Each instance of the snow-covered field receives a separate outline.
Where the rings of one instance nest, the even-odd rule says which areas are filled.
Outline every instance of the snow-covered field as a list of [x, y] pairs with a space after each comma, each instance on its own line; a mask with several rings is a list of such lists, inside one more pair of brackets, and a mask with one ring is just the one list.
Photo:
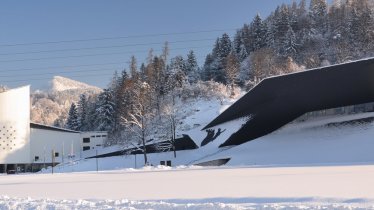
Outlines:
[[5, 175], [0, 178], [0, 209], [33, 209], [40, 207], [47, 209], [70, 209], [75, 208], [88, 209], [196, 209], [314, 209], [318, 207], [328, 209], [363, 209], [374, 208], [374, 165], [365, 165], [363, 166], [292, 167], [265, 167], [261, 168], [241, 167], [207, 168], [194, 167], [190, 168], [147, 168], [139, 170], [123, 170], [79, 173], [16, 175]]
[[[363, 118], [374, 117], [374, 113], [363, 113], [353, 115], [318, 118], [304, 122], [292, 123], [271, 134], [235, 147], [219, 148], [217, 147], [242, 125], [243, 118], [219, 126], [224, 132], [212, 142], [196, 150], [178, 151], [175, 159], [172, 152], [153, 154], [148, 154], [149, 161], [157, 167], [142, 168], [144, 161], [142, 155], [133, 155], [83, 160], [58, 165], [53, 171], [57, 172], [52, 176], [50, 168], [39, 174], [0, 175], [0, 209], [374, 209], [374, 140], [374, 122], [339, 123]], [[184, 117], [179, 134], [188, 134], [199, 146], [207, 133], [200, 129], [209, 122], [234, 101], [207, 100], [186, 104], [187, 109], [183, 109]], [[218, 168], [204, 168], [191, 165], [201, 162], [227, 157], [232, 158], [226, 166]], [[161, 160], [171, 160], [173, 168], [157, 166]], [[119, 148], [107, 147], [101, 153], [110, 152]], [[95, 172], [97, 166], [100, 172]]]

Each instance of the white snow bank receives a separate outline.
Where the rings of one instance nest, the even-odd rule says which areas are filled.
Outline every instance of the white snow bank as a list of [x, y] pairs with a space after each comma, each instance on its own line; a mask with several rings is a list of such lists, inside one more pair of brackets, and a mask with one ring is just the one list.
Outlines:
[[9, 175], [2, 176], [0, 180], [0, 195], [5, 195], [13, 197], [23, 197], [58, 199], [124, 199], [150, 201], [167, 200], [171, 202], [175, 200], [204, 200], [204, 202], [215, 202], [228, 201], [228, 199], [242, 199], [246, 200], [258, 198], [270, 202], [290, 202], [299, 199], [306, 203], [305, 198], [336, 198], [346, 200], [356, 199], [362, 202], [374, 199], [374, 165], [362, 165], [360, 166], [322, 166], [304, 167], [232, 168], [218, 168], [169, 169], [129, 171], [120, 170], [114, 171], [88, 172], [74, 173]]
[[251, 168], [201, 168], [195, 169], [167, 168], [146, 168], [136, 171], [125, 171], [121, 170], [93, 173], [37, 174], [13, 175], [3, 175], [0, 180], [0, 209], [157, 209], [281, 209], [374, 209], [374, 179], [374, 164], [364, 166], [297, 167]]
[[374, 122], [365, 123], [339, 124], [328, 126], [325, 125], [329, 123], [336, 123], [369, 117], [373, 117], [374, 113], [363, 113], [354, 115], [323, 118], [301, 123], [293, 123], [285, 126], [275, 132], [238, 146], [233, 147], [207, 158], [201, 159], [201, 161], [206, 161], [223, 158], [232, 157], [228, 164], [229, 166], [288, 166], [292, 165], [297, 166], [324, 165], [355, 165], [370, 164], [374, 163], [374, 157], [373, 153], [374, 143], [373, 139], [374, 133]]
[[[205, 202], [201, 200], [194, 200], [186, 202], [151, 201], [135, 201], [126, 199], [116, 200], [65, 200], [43, 199], [21, 198], [12, 198], [5, 196], [0, 196], [0, 210], [13, 209], [31, 210], [38, 209], [80, 209], [84, 210], [105, 209], [128, 209], [135, 210], [140, 209], [169, 210], [183, 210], [187, 209], [194, 210], [233, 210], [256, 209], [296, 209], [328, 209], [333, 210], [350, 209], [374, 209], [374, 206], [368, 203], [364, 203], [345, 201], [335, 201], [323, 202], [317, 201], [303, 203], [301, 199], [296, 199], [295, 202], [266, 202], [266, 200], [256, 199], [243, 199], [239, 200], [239, 203], [229, 203], [225, 202], [225, 199], [216, 199], [222, 202]], [[229, 199], [226, 201], [234, 201]]]

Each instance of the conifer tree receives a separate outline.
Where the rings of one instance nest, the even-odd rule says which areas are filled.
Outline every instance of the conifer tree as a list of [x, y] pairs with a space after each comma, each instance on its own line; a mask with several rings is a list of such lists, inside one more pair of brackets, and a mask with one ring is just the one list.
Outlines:
[[310, 15], [312, 29], [312, 33], [317, 34], [317, 33], [321, 33], [323, 36], [327, 31], [327, 17], [328, 19], [327, 12], [328, 6], [326, 0], [311, 0], [310, 3], [309, 13]]
[[281, 54], [285, 57], [295, 57], [297, 52], [297, 49], [298, 45], [296, 41], [296, 37], [294, 32], [292, 28], [293, 27], [289, 27], [289, 28], [285, 36], [285, 37], [282, 48], [281, 49]]
[[129, 66], [131, 77], [132, 78], [136, 78], [138, 74], [137, 66], [137, 62], [135, 56], [131, 56], [131, 58]]
[[274, 24], [274, 32], [273, 32], [275, 43], [275, 47], [280, 55], [281, 53], [282, 55], [282, 48], [285, 41], [285, 36], [291, 26], [290, 24], [289, 17], [289, 10], [287, 6], [283, 4], [282, 6], [277, 8], [276, 12], [273, 14], [275, 14], [274, 19], [275, 17]]
[[214, 61], [214, 60], [211, 54], [208, 54], [205, 59], [205, 60], [202, 73], [201, 77], [204, 81], [208, 81], [213, 79], [212, 66], [212, 65]]
[[225, 72], [224, 70], [225, 66], [226, 58], [230, 53], [232, 48], [232, 44], [229, 36], [225, 33], [226, 34], [223, 34], [221, 38], [217, 39], [216, 43], [212, 51], [213, 61], [210, 66], [211, 73], [213, 78], [212, 79], [217, 82], [226, 83], [225, 76]]
[[74, 130], [78, 130], [79, 126], [78, 117], [77, 108], [75, 104], [76, 103], [72, 103], [70, 109], [69, 108], [68, 118], [66, 123], [66, 127], [69, 129]]
[[187, 74], [188, 80], [191, 83], [195, 83], [198, 79], [198, 66], [197, 62], [196, 57], [193, 51], [191, 50], [188, 54], [185, 66]]
[[253, 51], [259, 50], [260, 49], [266, 46], [266, 41], [267, 29], [266, 24], [264, 24], [259, 14], [257, 14], [251, 24], [251, 33], [252, 47]]
[[244, 41], [242, 34], [243, 34], [242, 30], [238, 30], [235, 35], [234, 40], [232, 44], [236, 55], [240, 62], [246, 60], [244, 59], [248, 57], [248, 54], [245, 46]]
[[109, 89], [104, 89], [102, 93], [98, 96], [97, 106], [96, 110], [97, 116], [95, 120], [97, 125], [97, 129], [101, 131], [111, 131], [113, 127], [115, 118], [114, 114], [115, 108], [115, 104], [113, 100], [113, 94], [111, 90]]
[[80, 131], [84, 131], [88, 130], [88, 123], [89, 125], [88, 118], [88, 103], [87, 98], [85, 94], [81, 94], [83, 95], [80, 95], [80, 99], [79, 99], [77, 108], [78, 120], [78, 128]]

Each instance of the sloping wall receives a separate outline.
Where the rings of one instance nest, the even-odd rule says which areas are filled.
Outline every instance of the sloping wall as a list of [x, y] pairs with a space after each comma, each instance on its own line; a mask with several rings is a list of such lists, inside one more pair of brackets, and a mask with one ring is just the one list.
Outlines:
[[221, 146], [238, 145], [265, 135], [274, 131], [305, 113], [313, 111], [358, 104], [366, 103], [374, 101], [374, 58], [364, 60], [321, 68], [275, 77], [271, 77], [264, 80], [216, 118], [203, 129], [207, 129], [241, 117], [251, 116], [251, 119], [246, 123], [235, 133], [230, 136]]

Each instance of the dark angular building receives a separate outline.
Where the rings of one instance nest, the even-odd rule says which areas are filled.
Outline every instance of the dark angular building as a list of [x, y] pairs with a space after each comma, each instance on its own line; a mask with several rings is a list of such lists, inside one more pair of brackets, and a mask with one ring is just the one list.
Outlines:
[[363, 60], [298, 72], [285, 75], [266, 78], [230, 107], [208, 124], [204, 129], [215, 127], [219, 127], [220, 124], [243, 117], [250, 117], [248, 121], [236, 132], [231, 135], [220, 147], [224, 146], [237, 145], [247, 142], [268, 134], [276, 130], [306, 113], [315, 111], [366, 103], [374, 102], [374, 58]]

